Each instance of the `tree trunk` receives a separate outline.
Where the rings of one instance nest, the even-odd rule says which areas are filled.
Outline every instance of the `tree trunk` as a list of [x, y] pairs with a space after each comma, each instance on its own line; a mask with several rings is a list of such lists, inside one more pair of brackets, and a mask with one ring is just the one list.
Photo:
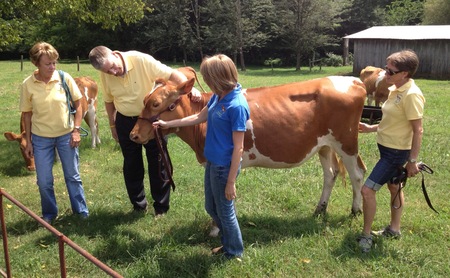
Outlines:
[[244, 59], [244, 55], [242, 47], [240, 47], [239, 50], [240, 61], [241, 69], [242, 71], [246, 71], [246, 69]]
[[236, 27], [237, 47], [239, 53], [241, 70], [246, 71], [244, 59], [243, 48], [242, 28], [242, 19], [241, 2], [240, 0], [236, 0], [236, 20], [237, 22]]
[[193, 8], [195, 20], [195, 31], [197, 42], [200, 59], [202, 61], [204, 56], [202, 48], [202, 42], [200, 28], [200, 12], [198, 0], [196, 0], [195, 2], [194, 0]]
[[301, 54], [297, 52], [296, 57], [296, 71], [300, 71], [301, 70], [300, 65], [301, 67]]

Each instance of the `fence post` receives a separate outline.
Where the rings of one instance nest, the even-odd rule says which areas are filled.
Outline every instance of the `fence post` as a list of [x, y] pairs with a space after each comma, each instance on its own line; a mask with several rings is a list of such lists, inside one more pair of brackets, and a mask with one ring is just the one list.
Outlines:
[[8, 248], [7, 235], [3, 206], [3, 189], [0, 189], [0, 217], [2, 233], [3, 245], [4, 249], [4, 253], [6, 269], [6, 277], [12, 277], [11, 270], [9, 253]]

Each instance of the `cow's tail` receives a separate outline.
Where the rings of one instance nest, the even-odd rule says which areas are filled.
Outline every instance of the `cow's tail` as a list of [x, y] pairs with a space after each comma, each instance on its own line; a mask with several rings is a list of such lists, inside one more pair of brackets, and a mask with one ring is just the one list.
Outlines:
[[[341, 178], [344, 185], [345, 188], [346, 186], [346, 174], [347, 172], [344, 164], [341, 158], [342, 157], [337, 157], [339, 175]], [[360, 169], [365, 173], [367, 170], [367, 168], [364, 162], [359, 154], [358, 153], [357, 160], [357, 164]]]
[[345, 188], [346, 186], [346, 172], [347, 172], [344, 164], [341, 158], [339, 156], [338, 161], [338, 166], [339, 176], [341, 177], [343, 185], [344, 185]]

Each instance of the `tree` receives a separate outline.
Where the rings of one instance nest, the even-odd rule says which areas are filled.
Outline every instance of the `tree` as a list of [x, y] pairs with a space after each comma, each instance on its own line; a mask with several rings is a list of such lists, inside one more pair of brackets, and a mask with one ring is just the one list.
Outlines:
[[423, 0], [397, 0], [386, 6], [386, 25], [415, 25], [419, 24], [422, 20], [423, 14]]
[[264, 47], [276, 32], [278, 30], [274, 22], [276, 17], [275, 8], [271, 0], [238, 0], [236, 3], [236, 15], [237, 19], [236, 38], [238, 38], [238, 43], [236, 52], [239, 53], [240, 59], [241, 70], [245, 71], [244, 53], [247, 53], [251, 51], [256, 51]]
[[31, 27], [35, 24], [48, 22], [51, 17], [57, 15], [62, 14], [68, 19], [74, 18], [81, 22], [92, 23], [98, 24], [105, 29], [114, 29], [122, 23], [128, 24], [137, 21], [143, 17], [145, 5], [144, 0], [86, 0], [82, 1], [78, 0], [16, 0], [12, 1], [0, 1], [0, 51], [7, 49], [13, 44], [20, 43], [23, 39], [22, 34], [27, 33], [27, 28]]
[[423, 25], [446, 25], [450, 24], [450, 1], [446, 0], [425, 0], [424, 6], [424, 10]]
[[201, 31], [201, 20], [200, 22], [202, 12], [201, 7], [199, 3], [199, 0], [192, 0], [191, 3], [191, 8], [193, 12], [193, 24], [194, 34], [197, 48], [200, 56], [200, 59], [203, 59], [204, 55], [203, 52], [202, 41], [203, 39]]
[[361, 31], [371, 27], [379, 25], [383, 25], [384, 20], [385, 6], [392, 2], [391, 0], [350, 0], [350, 5], [344, 5], [340, 16], [343, 20], [339, 27], [337, 28], [336, 32], [337, 36], [341, 37]]
[[288, 48], [295, 54], [295, 64], [296, 70], [300, 70], [302, 59], [311, 55], [316, 49], [333, 41], [332, 32], [340, 21], [338, 16], [341, 8], [345, 5], [345, 1], [321, 0], [285, 0], [279, 2], [277, 10], [278, 10], [281, 21], [283, 33], [282, 34], [283, 40]]

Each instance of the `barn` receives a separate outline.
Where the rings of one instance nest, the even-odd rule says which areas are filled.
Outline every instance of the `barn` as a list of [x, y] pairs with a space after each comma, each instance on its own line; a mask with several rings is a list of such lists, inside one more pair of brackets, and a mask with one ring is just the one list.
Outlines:
[[419, 25], [415, 26], [376, 26], [344, 37], [344, 53], [348, 53], [349, 41], [353, 43], [353, 54], [354, 58], [353, 67], [353, 74], [358, 76], [362, 69], [369, 65], [383, 68], [385, 65], [385, 60], [388, 55], [392, 53], [404, 49], [412, 49], [418, 54], [420, 62], [416, 77], [430, 78], [435, 79], [450, 79], [450, 25]]

